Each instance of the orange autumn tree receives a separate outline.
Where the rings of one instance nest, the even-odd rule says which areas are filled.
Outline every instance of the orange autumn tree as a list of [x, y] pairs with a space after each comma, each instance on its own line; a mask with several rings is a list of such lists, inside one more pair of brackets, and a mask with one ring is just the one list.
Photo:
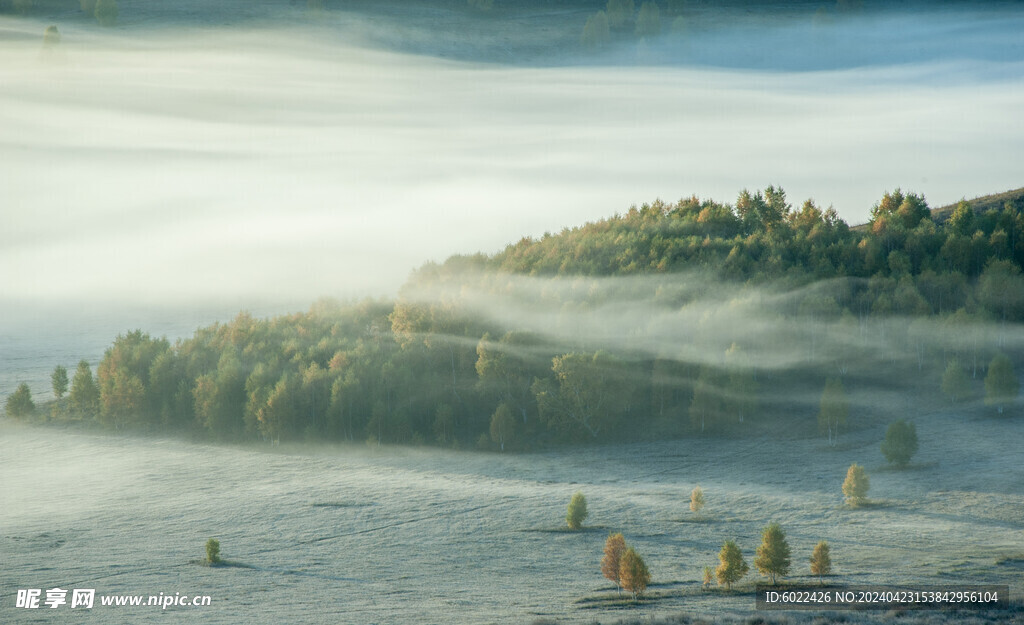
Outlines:
[[645, 590], [650, 582], [651, 577], [648, 569], [642, 557], [630, 546], [622, 555], [620, 562], [620, 572], [619, 574], [621, 586], [633, 595], [634, 600]]
[[627, 548], [624, 537], [621, 533], [616, 533], [608, 536], [604, 549], [604, 556], [601, 562], [601, 566], [602, 574], [608, 579], [614, 582], [620, 591], [622, 586], [620, 578], [620, 565], [621, 559]]

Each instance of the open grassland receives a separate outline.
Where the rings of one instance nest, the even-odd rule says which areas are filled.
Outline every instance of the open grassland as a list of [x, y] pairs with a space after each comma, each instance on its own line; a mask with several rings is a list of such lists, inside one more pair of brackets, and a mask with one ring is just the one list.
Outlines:
[[[831, 584], [1007, 584], [1016, 598], [1024, 587], [1024, 473], [1020, 445], [1024, 423], [1018, 419], [995, 420], [984, 415], [940, 412], [917, 419], [922, 449], [905, 472], [886, 469], [878, 446], [882, 430], [867, 429], [847, 437], [833, 450], [817, 438], [773, 441], [706, 439], [508, 455], [397, 448], [335, 447], [255, 448], [221, 447], [158, 439], [111, 437], [1, 423], [0, 553], [4, 553], [0, 622], [57, 622], [70, 609], [17, 611], [13, 607], [16, 588], [96, 588], [98, 594], [210, 594], [214, 600], [209, 607], [171, 607], [160, 618], [176, 622], [257, 623], [592, 622], [705, 619], [722, 621], [811, 622], [823, 615], [754, 612], [752, 573], [731, 593], [700, 588], [703, 566], [715, 566], [722, 541], [734, 538], [751, 564], [761, 528], [773, 519], [782, 525], [793, 551], [793, 572], [786, 581], [812, 581], [806, 563], [817, 540], [830, 541], [835, 574]], [[600, 572], [601, 551], [607, 534], [620, 531], [646, 560], [654, 579], [645, 599], [636, 604], [621, 599]], [[850, 463], [863, 463], [871, 477], [870, 505], [855, 510], [844, 507], [839, 485]], [[158, 607], [98, 607], [80, 615], [81, 622], [134, 623], [150, 620]], [[586, 493], [591, 514], [581, 532], [563, 530], [566, 503], [577, 489]], [[207, 538], [219, 538], [223, 559], [241, 566], [197, 567]], [[708, 501], [700, 518], [688, 510], [689, 491], [699, 482]], [[902, 622], [927, 623], [956, 615], [912, 613]], [[970, 616], [976, 622], [1021, 620], [1015, 613]], [[837, 616], [850, 622], [887, 619], [879, 613]]]

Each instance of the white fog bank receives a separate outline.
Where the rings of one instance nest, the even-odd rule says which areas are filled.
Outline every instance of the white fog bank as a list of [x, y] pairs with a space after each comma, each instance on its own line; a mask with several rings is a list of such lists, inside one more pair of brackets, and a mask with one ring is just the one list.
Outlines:
[[303, 308], [319, 296], [391, 295], [417, 265], [455, 253], [495, 252], [509, 242], [625, 211], [631, 204], [692, 195], [732, 202], [740, 190], [782, 185], [795, 205], [810, 197], [854, 223], [864, 221], [872, 204], [896, 186], [924, 194], [933, 206], [1020, 186], [1024, 143], [1022, 62], [985, 59], [951, 59], [828, 71], [795, 72], [645, 66], [532, 68], [457, 62], [342, 45], [319, 31], [288, 30], [157, 32], [138, 34], [123, 28], [112, 38], [84, 28], [67, 29], [58, 53], [47, 60], [31, 35], [45, 24], [3, 19], [0, 28], [27, 34], [0, 40], [0, 157], [5, 174], [0, 190], [0, 269], [3, 301], [50, 305], [97, 302], [160, 306], [202, 303], [241, 308], [274, 304]]

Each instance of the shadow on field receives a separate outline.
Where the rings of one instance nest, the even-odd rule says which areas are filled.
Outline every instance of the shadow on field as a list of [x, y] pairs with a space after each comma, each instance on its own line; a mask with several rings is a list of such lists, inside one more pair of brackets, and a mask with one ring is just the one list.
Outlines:
[[598, 533], [602, 534], [608, 532], [609, 527], [602, 525], [596, 526], [589, 526], [578, 529], [573, 529], [566, 527], [534, 528], [525, 528], [518, 530], [519, 532], [530, 533], [587, 534], [591, 534]]

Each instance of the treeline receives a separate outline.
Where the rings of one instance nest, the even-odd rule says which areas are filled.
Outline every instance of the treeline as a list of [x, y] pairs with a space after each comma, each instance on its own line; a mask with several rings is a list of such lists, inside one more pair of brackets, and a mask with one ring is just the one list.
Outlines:
[[0, 13], [12, 13], [22, 15], [31, 15], [37, 12], [65, 11], [71, 9], [80, 9], [86, 17], [95, 17], [100, 24], [107, 26], [113, 25], [116, 21], [118, 13], [118, 5], [117, 0], [0, 0]]
[[652, 272], [676, 272], [704, 267], [729, 280], [764, 282], [791, 276], [799, 281], [840, 277], [911, 279], [933, 313], [954, 310], [966, 303], [972, 283], [993, 260], [1006, 260], [1011, 273], [1024, 263], [1024, 194], [978, 216], [967, 201], [961, 202], [948, 220], [941, 224], [931, 219], [929, 207], [922, 196], [897, 190], [886, 194], [871, 211], [871, 221], [863, 228], [851, 229], [831, 208], [821, 209], [811, 199], [794, 211], [783, 190], [770, 187], [762, 192], [742, 192], [733, 206], [694, 197], [670, 204], [659, 201], [633, 209], [622, 215], [537, 239], [525, 238], [491, 258], [476, 259], [487, 268], [534, 275], [624, 275]]
[[[53, 414], [96, 421], [110, 427], [195, 431], [219, 439], [367, 441], [519, 449], [555, 443], [681, 436], [691, 432], [741, 434], [781, 420], [791, 433], [819, 427], [832, 441], [842, 423], [825, 406], [848, 400], [857, 414], [856, 392], [876, 385], [923, 384], [960, 402], [981, 395], [990, 361], [1014, 368], [1008, 353], [1018, 338], [1013, 325], [1024, 317], [1024, 206], [1020, 197], [979, 215], [964, 201], [947, 220], [935, 221], [923, 197], [898, 191], [883, 196], [866, 227], [851, 228], [834, 213], [809, 201], [795, 211], [780, 188], [742, 193], [733, 205], [689, 198], [674, 204], [655, 202], [602, 221], [535, 239], [525, 238], [493, 256], [459, 256], [415, 271], [396, 302], [319, 303], [305, 313], [260, 320], [243, 313], [228, 323], [211, 326], [176, 344], [136, 331], [117, 337], [92, 376], [87, 364], [78, 365], [67, 400], [59, 397]], [[1000, 412], [1015, 399], [1005, 383], [997, 401]]]

